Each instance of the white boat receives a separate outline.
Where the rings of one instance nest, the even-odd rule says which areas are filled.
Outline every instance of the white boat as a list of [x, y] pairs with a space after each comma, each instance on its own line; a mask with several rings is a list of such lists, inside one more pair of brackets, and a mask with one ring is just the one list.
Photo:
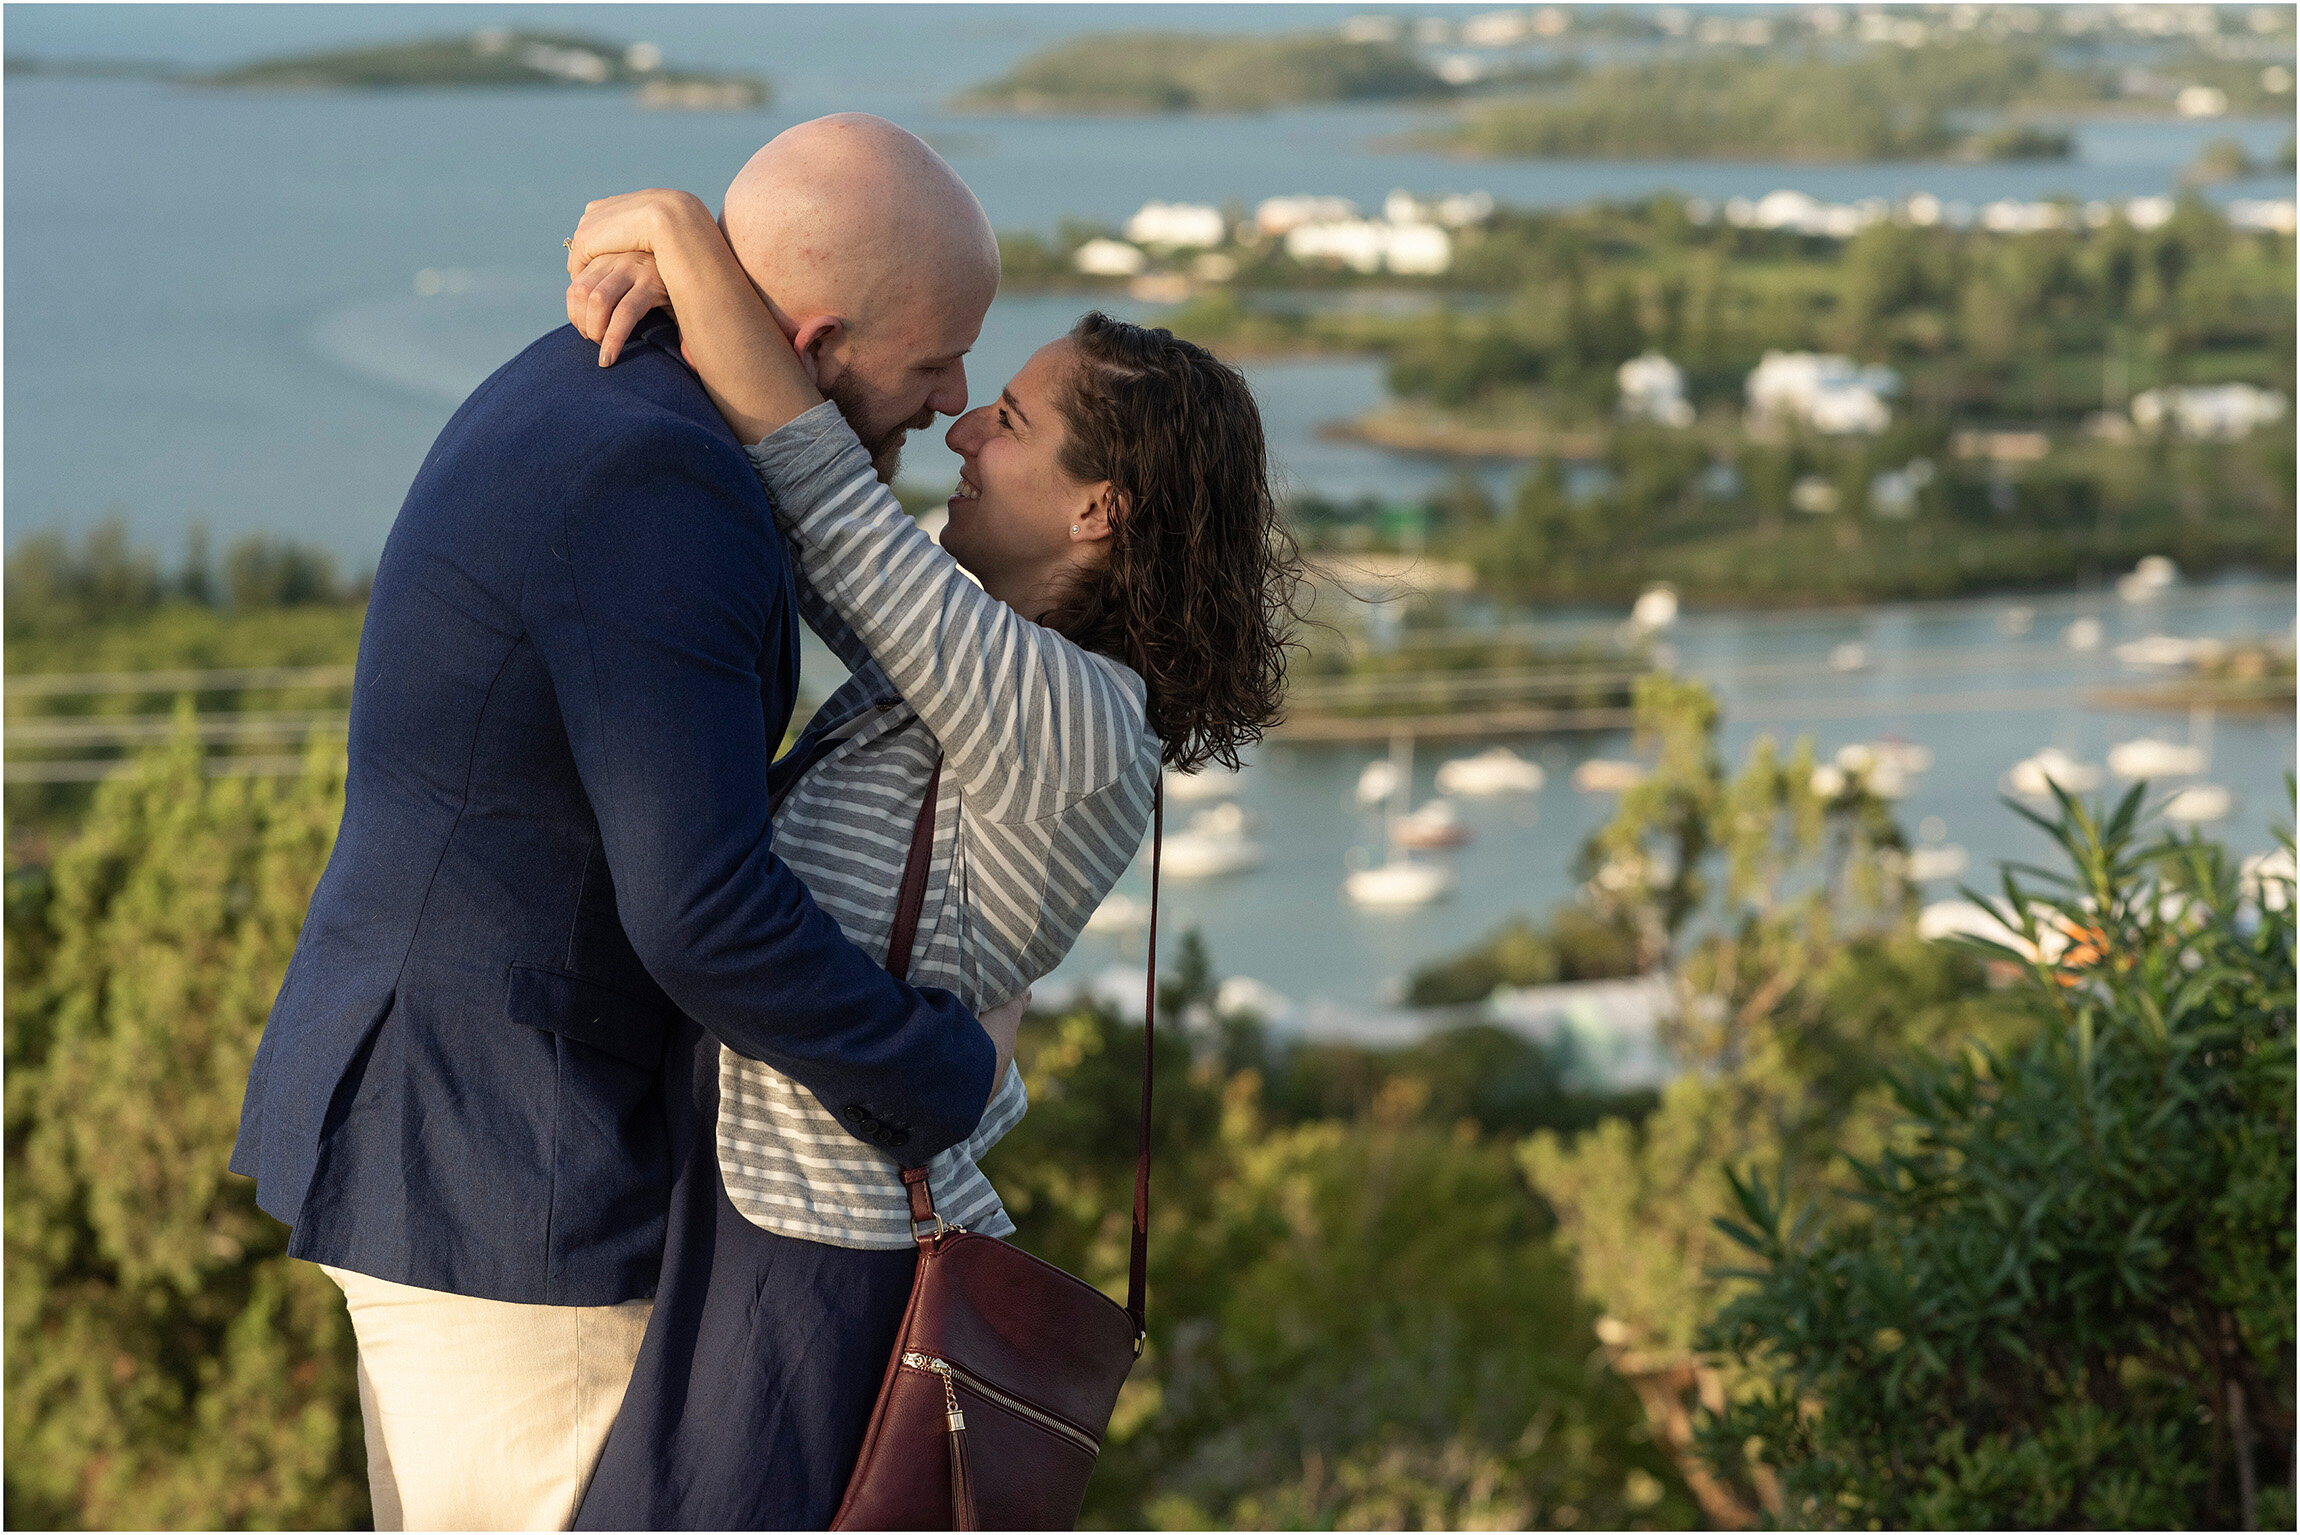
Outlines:
[[2105, 627], [2098, 618], [2088, 616], [2079, 618], [2067, 626], [2062, 635], [2063, 641], [2068, 649], [2081, 652], [2089, 652], [2099, 649], [2105, 638]]
[[2188, 824], [2216, 822], [2226, 819], [2233, 808], [2234, 796], [2230, 790], [2218, 784], [2200, 783], [2183, 788], [2166, 803], [2162, 812], [2168, 819]]
[[1245, 836], [1247, 823], [1243, 810], [1229, 802], [1194, 814], [1187, 830], [1165, 837], [1161, 856], [1163, 872], [1182, 879], [1214, 878], [1246, 872], [1260, 867], [1267, 857], [1264, 847]]
[[1592, 793], [1620, 793], [1641, 783], [1646, 775], [1645, 766], [1634, 761], [1591, 758], [1577, 765], [1572, 775], [1572, 785], [1578, 791]]
[[2132, 572], [2118, 578], [2115, 584], [2119, 597], [2127, 603], [2142, 603], [2157, 597], [2177, 583], [2179, 579], [2178, 568], [2172, 560], [2163, 556], [2153, 555], [2141, 558]]
[[1192, 772], [1167, 771], [1164, 776], [1165, 793], [1169, 801], [1177, 803], [1191, 803], [1225, 799], [1235, 794], [1242, 779], [1242, 773], [1215, 765], [1209, 765]]
[[1115, 890], [1092, 912], [1085, 925], [1085, 932], [1097, 934], [1126, 934], [1142, 930], [1147, 927], [1149, 912], [1147, 904]]
[[1454, 759], [1441, 765], [1435, 776], [1436, 787], [1444, 794], [1476, 797], [1512, 793], [1538, 793], [1545, 784], [1546, 775], [1539, 765], [1525, 760], [1506, 747], [1496, 746], [1467, 757]]
[[1631, 622], [1639, 628], [1650, 631], [1665, 629], [1673, 625], [1678, 616], [1679, 604], [1675, 591], [1667, 585], [1656, 585], [1643, 592], [1632, 607]]
[[2034, 625], [2036, 611], [2033, 607], [2025, 605], [2013, 605], [2000, 615], [1997, 625], [1999, 633], [2009, 638], [2015, 638], [2028, 634]]
[[1369, 807], [1382, 804], [1395, 792], [1399, 779], [1399, 772], [1395, 763], [1388, 759], [1378, 759], [1368, 763], [1359, 776], [1354, 793], [1359, 806]]
[[2016, 764], [2005, 775], [2003, 786], [2007, 792], [2031, 798], [2050, 798], [2053, 784], [2070, 794], [2085, 793], [2099, 787], [2102, 770], [2096, 765], [2078, 761], [2057, 747], [2047, 747], [2035, 755]]
[[1449, 893], [1454, 882], [1451, 873], [1440, 867], [1395, 857], [1383, 865], [1350, 873], [1343, 883], [1342, 892], [1353, 904], [1371, 907], [1392, 908], [1424, 905]]
[[1856, 743], [1840, 749], [1837, 755], [1838, 764], [1850, 770], [1880, 766], [1911, 776], [1929, 772], [1934, 760], [1932, 751], [1923, 745], [1898, 736], [1887, 736], [1870, 743]]
[[2208, 764], [2206, 751], [2195, 746], [2177, 744], [2151, 738], [2139, 738], [2110, 747], [2106, 758], [2109, 771], [2121, 779], [2138, 780], [2197, 775], [2206, 771]]
[[1397, 817], [1391, 828], [1390, 839], [1398, 845], [1409, 848], [1445, 848], [1462, 846], [1472, 839], [1471, 829], [1461, 821], [1452, 803], [1442, 798], [1431, 800], [1411, 813]]
[[1969, 868], [1969, 855], [1962, 846], [1950, 844], [1941, 846], [1921, 847], [1910, 851], [1907, 856], [1906, 872], [1909, 880], [1915, 884], [1958, 878]]
[[1867, 671], [1871, 665], [1871, 652], [1865, 644], [1858, 642], [1845, 642], [1834, 647], [1829, 654], [1829, 664], [1833, 670], [1848, 673]]

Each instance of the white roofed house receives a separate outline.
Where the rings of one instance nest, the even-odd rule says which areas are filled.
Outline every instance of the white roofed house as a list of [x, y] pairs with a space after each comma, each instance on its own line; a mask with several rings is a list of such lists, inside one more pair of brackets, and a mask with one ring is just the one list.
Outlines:
[[1357, 219], [1360, 211], [1354, 202], [1343, 197], [1298, 194], [1266, 198], [1256, 208], [1255, 223], [1261, 234], [1281, 237], [1297, 227], [1318, 223], [1339, 223]]
[[1751, 415], [1770, 422], [1798, 422], [1827, 435], [1878, 434], [1891, 424], [1891, 407], [1885, 402], [1902, 387], [1896, 371], [1880, 366], [1862, 366], [1848, 358], [1831, 354], [1767, 351], [1747, 379], [1746, 392]]
[[1616, 374], [1621, 394], [1620, 413], [1625, 419], [1650, 421], [1666, 426], [1682, 428], [1691, 425], [1696, 414], [1684, 396], [1684, 376], [1681, 368], [1665, 356], [1650, 351], [1621, 365]]
[[1179, 203], [1170, 204], [1154, 200], [1147, 203], [1126, 222], [1123, 232], [1128, 240], [1140, 246], [1172, 248], [1209, 248], [1223, 245], [1227, 236], [1227, 226], [1220, 209], [1210, 205]]
[[1401, 275], [1437, 275], [1451, 268], [1454, 241], [1449, 231], [1433, 223], [1353, 219], [1300, 223], [1285, 234], [1285, 250], [1294, 261], [1336, 263], [1368, 275], [1385, 269]]
[[1132, 277], [1141, 273], [1148, 262], [1145, 253], [1137, 246], [1105, 237], [1086, 240], [1072, 255], [1074, 269], [1085, 275], [1115, 277]]
[[2284, 417], [2287, 401], [2281, 392], [2238, 382], [2215, 386], [2166, 386], [2142, 392], [2132, 399], [2130, 409], [2134, 424], [2145, 432], [2158, 433], [2169, 427], [2190, 439], [2239, 440], [2255, 429]]

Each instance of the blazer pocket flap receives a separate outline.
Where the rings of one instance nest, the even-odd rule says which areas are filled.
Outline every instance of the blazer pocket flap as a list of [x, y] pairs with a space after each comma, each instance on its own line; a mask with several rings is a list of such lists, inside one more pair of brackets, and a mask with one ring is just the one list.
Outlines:
[[669, 1020], [660, 1008], [591, 979], [549, 967], [515, 962], [509, 968], [505, 1009], [511, 1021], [580, 1042], [641, 1068], [652, 1070], [659, 1066]]

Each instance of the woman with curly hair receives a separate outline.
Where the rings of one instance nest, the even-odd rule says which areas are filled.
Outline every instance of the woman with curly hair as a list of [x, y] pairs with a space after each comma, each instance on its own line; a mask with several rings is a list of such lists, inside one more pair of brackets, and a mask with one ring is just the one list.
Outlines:
[[[826, 400], [700, 201], [651, 191], [592, 204], [571, 244], [569, 316], [609, 362], [644, 315], [673, 307], [685, 356], [754, 461], [793, 557], [802, 612], [852, 674], [773, 771], [775, 847], [859, 947], [887, 953], [909, 841], [922, 814], [932, 819], [932, 858], [911, 948], [910, 980], [951, 990], [978, 1013], [1018, 1000], [1060, 961], [1142, 844], [1161, 767], [1231, 766], [1278, 713], [1299, 562], [1274, 506], [1258, 407], [1239, 372], [1171, 333], [1089, 313], [946, 435], [964, 465], [939, 545], [904, 512], [834, 400]], [[638, 1364], [577, 1523], [584, 1528], [825, 1528], [839, 1504], [902, 1316], [916, 1259], [909, 1206], [886, 1126], [867, 1144], [790, 1078], [721, 1047], [693, 1153], [679, 1177], [660, 1287]], [[1022, 1076], [1006, 1061], [976, 1133], [928, 1164], [937, 1214], [991, 1236], [1015, 1229], [976, 1162], [1026, 1110]]]

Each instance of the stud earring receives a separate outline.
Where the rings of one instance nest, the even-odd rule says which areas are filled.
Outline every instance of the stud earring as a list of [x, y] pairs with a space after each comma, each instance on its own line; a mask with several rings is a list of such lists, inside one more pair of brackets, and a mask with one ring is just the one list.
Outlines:
[[1071, 530], [1074, 536], [1080, 533], [1081, 529], [1081, 525], [1074, 523]]

